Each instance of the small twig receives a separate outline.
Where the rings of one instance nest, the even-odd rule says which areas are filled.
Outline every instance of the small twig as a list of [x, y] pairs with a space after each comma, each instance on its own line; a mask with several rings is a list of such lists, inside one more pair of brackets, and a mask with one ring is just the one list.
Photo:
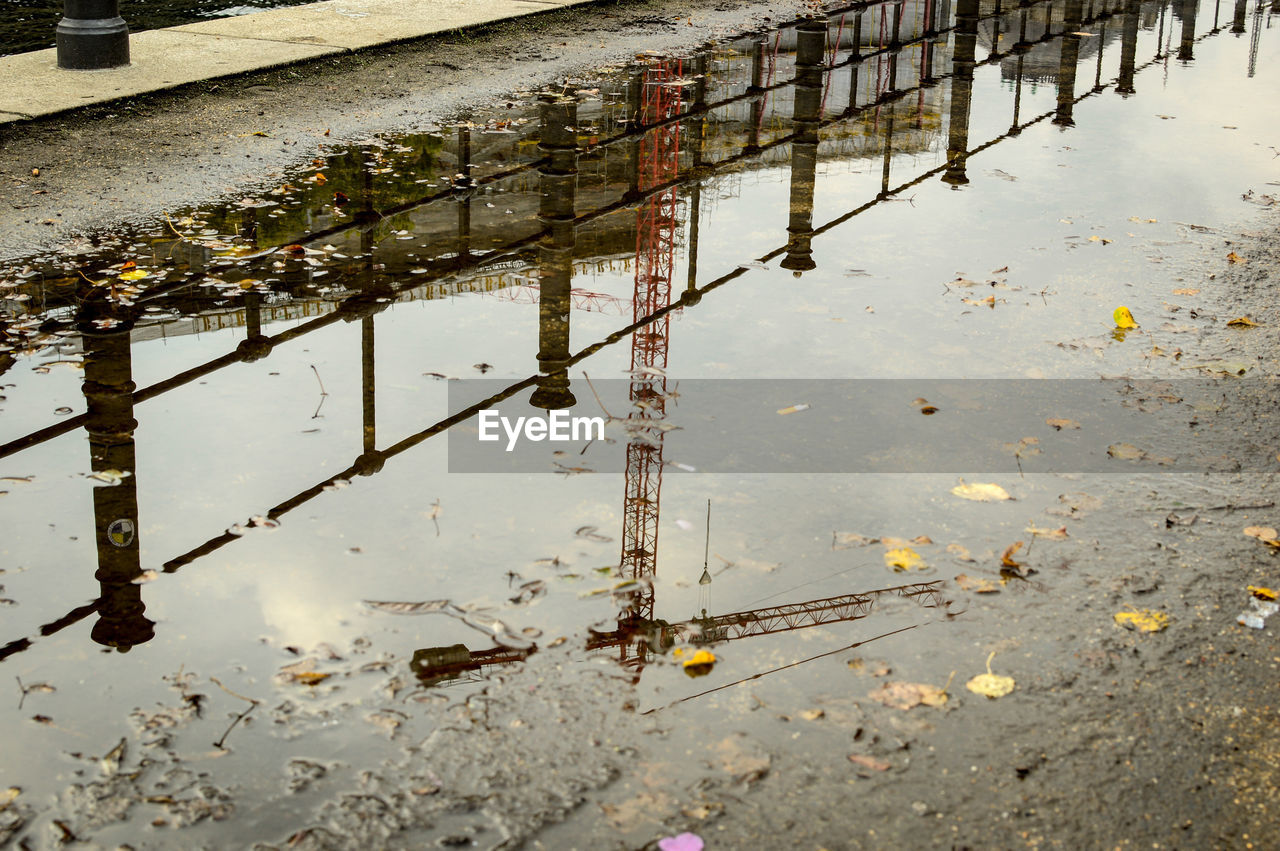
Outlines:
[[20, 702], [18, 708], [19, 711], [21, 711], [27, 695], [27, 689], [23, 685], [20, 678], [15, 676], [21, 692]]
[[323, 383], [319, 375], [318, 370], [314, 364], [310, 365], [317, 379], [320, 389], [322, 396], [328, 396], [327, 392], [324, 387]]
[[242, 695], [229, 689], [215, 677], [210, 676], [210, 680], [217, 685], [225, 692], [232, 696], [250, 703], [256, 705], [262, 701]]
[[591, 380], [585, 371], [583, 372], [584, 378], [587, 382], [589, 387], [599, 406], [611, 422], [619, 420], [611, 414], [604, 405]]
[[235, 717], [220, 739], [213, 743], [213, 747], [221, 750], [225, 750], [224, 744], [226, 739], [236, 726], [258, 706], [261, 701], [237, 693], [228, 688], [215, 677], [210, 676], [210, 680], [225, 692], [232, 696], [250, 703], [249, 707]]

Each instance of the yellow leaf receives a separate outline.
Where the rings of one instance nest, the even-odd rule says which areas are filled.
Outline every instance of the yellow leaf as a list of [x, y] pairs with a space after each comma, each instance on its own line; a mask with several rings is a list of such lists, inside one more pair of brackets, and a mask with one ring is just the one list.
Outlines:
[[124, 272], [119, 275], [119, 279], [125, 281], [131, 281], [140, 280], [148, 277], [148, 273], [142, 270], [136, 269]]
[[897, 571], [904, 571], [912, 569], [920, 569], [926, 566], [921, 556], [909, 547], [888, 549], [884, 555], [885, 564]]
[[1231, 320], [1226, 323], [1229, 327], [1259, 327], [1259, 323], [1257, 323], [1247, 316], [1242, 316]]
[[1015, 561], [1013, 557], [1024, 545], [1024, 541], [1017, 541], [1006, 548], [1001, 557], [1001, 564], [1006, 567], [1018, 568], [1022, 566], [1021, 563]]
[[1191, 296], [1196, 295], [1201, 291], [1197, 288], [1179, 288], [1172, 291], [1174, 295], [1184, 295]]
[[1170, 620], [1167, 614], [1147, 609], [1125, 612], [1121, 612], [1114, 615], [1116, 623], [1128, 629], [1151, 633], [1162, 631], [1169, 625]]
[[992, 652], [989, 656], [987, 662], [987, 673], [977, 675], [967, 682], [966, 686], [969, 690], [993, 699], [1005, 696], [1014, 690], [1016, 681], [1011, 677], [993, 674], [991, 670], [991, 661], [996, 653]]
[[1277, 601], [1279, 595], [1272, 589], [1264, 587], [1250, 585], [1247, 589], [1254, 597], [1266, 601]]
[[1237, 254], [1236, 252], [1232, 251], [1227, 256], [1228, 261], [1233, 264], [1246, 263], [1247, 259]]
[[716, 657], [711, 652], [704, 649], [700, 649], [692, 655], [692, 657], [683, 661], [682, 666], [685, 673], [691, 677], [699, 677], [710, 673], [716, 661]]
[[974, 501], [999, 501], [1013, 499], [1000, 485], [988, 483], [981, 483], [967, 484], [962, 479], [960, 484], [950, 490], [952, 494]]
[[1113, 317], [1116, 327], [1122, 329], [1128, 329], [1140, 327], [1127, 307], [1122, 305], [1116, 308], [1113, 313]]
[[1063, 418], [1049, 418], [1044, 422], [1059, 432], [1064, 429], [1077, 430], [1081, 428], [1080, 423], [1074, 420]]

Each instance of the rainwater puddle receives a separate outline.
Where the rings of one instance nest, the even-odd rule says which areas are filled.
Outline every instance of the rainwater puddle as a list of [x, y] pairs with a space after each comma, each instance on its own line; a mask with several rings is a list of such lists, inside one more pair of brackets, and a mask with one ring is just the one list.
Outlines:
[[[1103, 451], [1126, 476], [1017, 472], [1073, 425], [1060, 410], [1035, 411], [1035, 430], [987, 435], [1015, 467], [926, 473], [862, 472], [832, 452], [829, 475], [752, 472], [752, 455], [787, 470], [787, 437], [744, 444], [732, 474], [705, 470], [696, 452], [675, 457], [682, 392], [713, 410], [739, 405], [742, 379], [768, 379], [777, 394], [737, 420], [769, 429], [821, 413], [823, 380], [896, 379], [910, 423], [947, 433], [949, 408], [911, 382], [1123, 376], [1171, 382], [1237, 373], [1267, 378], [1258, 362], [1231, 361], [1220, 330], [1234, 301], [1214, 277], [1277, 192], [1274, 14], [1262, 5], [1036, 2], [1016, 8], [912, 1], [860, 7], [676, 57], [655, 57], [513, 96], [510, 106], [422, 136], [374, 138], [316, 159], [230, 203], [175, 213], [150, 230], [91, 235], [64, 253], [5, 268], [0, 437], [2, 672], [27, 684], [0, 707], [7, 782], [22, 792], [0, 812], [0, 837], [72, 835], [99, 841], [357, 844], [447, 840], [483, 846], [560, 831], [641, 846], [674, 825], [715, 817], [717, 792], [753, 782], [800, 753], [855, 751], [872, 775], [897, 758], [857, 743], [869, 693], [891, 679], [931, 684], [960, 699], [991, 648], [1016, 659], [1048, 641], [1028, 632], [991, 643], [992, 624], [1078, 588], [1073, 540], [1107, 534], [1107, 510], [1178, 479], [1151, 449]], [[584, 453], [547, 451], [544, 472], [501, 475], [452, 465], [449, 442], [475, 440], [478, 422], [451, 403], [479, 383], [536, 409], [602, 414], [586, 374], [621, 423]], [[640, 752], [661, 781], [631, 791], [610, 785]], [[1123, 304], [1141, 327], [1118, 331], [1112, 311]], [[586, 796], [607, 816], [597, 825], [576, 806]], [[607, 455], [616, 472], [590, 472]]]

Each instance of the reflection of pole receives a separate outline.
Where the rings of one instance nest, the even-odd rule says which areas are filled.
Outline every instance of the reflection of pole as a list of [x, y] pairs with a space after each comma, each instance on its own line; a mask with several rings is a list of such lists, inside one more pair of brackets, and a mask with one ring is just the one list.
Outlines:
[[792, 271], [795, 278], [817, 266], [812, 257], [812, 219], [818, 143], [818, 124], [824, 75], [823, 61], [827, 26], [825, 20], [805, 20], [797, 29], [796, 76], [794, 86], [793, 122], [795, 129], [795, 138], [792, 144], [792, 160], [787, 255], [781, 262], [781, 267]]
[[1237, 0], [1234, 9], [1234, 14], [1232, 26], [1230, 31], [1234, 34], [1241, 34], [1245, 33], [1246, 4], [1248, 0]]
[[1262, 23], [1263, 5], [1262, 0], [1258, 0], [1254, 13], [1252, 24], [1247, 76], [1251, 78], [1255, 76]]
[[706, 125], [705, 114], [706, 101], [707, 53], [699, 54], [696, 66], [697, 77], [695, 84], [692, 110], [697, 116], [689, 123], [695, 142], [692, 153], [694, 179], [690, 185], [690, 209], [688, 219], [687, 276], [686, 290], [681, 296], [681, 303], [691, 306], [700, 303], [701, 295], [697, 288], [697, 272], [702, 174], [704, 163], [704, 137]]
[[1188, 62], [1194, 59], [1193, 51], [1195, 38], [1195, 21], [1197, 12], [1198, 0], [1182, 0], [1181, 6], [1182, 26], [1179, 51], [1177, 57], [1179, 61]]
[[[86, 318], [81, 327], [86, 354], [83, 389], [87, 405], [86, 431], [88, 435], [92, 471], [119, 481], [115, 484], [97, 484], [93, 493], [98, 568], [94, 576], [100, 583], [98, 618], [90, 633], [95, 642], [124, 652], [154, 637], [154, 623], [145, 617], [140, 584], [133, 582], [141, 575], [134, 433], [137, 423], [133, 415], [133, 391], [130, 343], [131, 317], [123, 320], [106, 311], [94, 321]], [[117, 323], [109, 328], [99, 327], [107, 323]]]
[[955, 188], [967, 184], [966, 167], [970, 111], [978, 21], [978, 0], [959, 0], [957, 5], [948, 142], [947, 165], [942, 181]]
[[748, 141], [743, 153], [747, 155], [752, 155], [760, 151], [759, 135], [762, 122], [766, 96], [763, 92], [764, 72], [764, 55], [766, 44], [763, 40], [758, 40], [753, 43], [752, 56], [752, 75], [748, 91], [755, 93], [751, 103], [751, 114]]
[[539, 171], [541, 195], [539, 217], [547, 231], [539, 245], [539, 315], [538, 386], [531, 396], [531, 402], [537, 407], [549, 410], [573, 407], [575, 403], [565, 365], [570, 357], [570, 326], [572, 263], [576, 240], [574, 221], [577, 172], [576, 135], [570, 128], [576, 126], [576, 102], [571, 97], [549, 99], [540, 104], [541, 129], [539, 146], [544, 155]]
[[362, 375], [363, 453], [370, 453], [376, 450], [375, 373], [375, 353], [374, 316], [365, 316], [361, 321]]
[[1074, 126], [1073, 112], [1075, 100], [1074, 89], [1081, 37], [1075, 34], [1081, 23], [1082, 0], [1067, 0], [1064, 15], [1064, 31], [1060, 45], [1060, 59], [1057, 86], [1057, 109], [1052, 123], [1064, 128]]
[[1124, 97], [1135, 93], [1134, 84], [1137, 38], [1139, 27], [1140, 0], [1126, 0], [1123, 23], [1120, 71], [1115, 91]]

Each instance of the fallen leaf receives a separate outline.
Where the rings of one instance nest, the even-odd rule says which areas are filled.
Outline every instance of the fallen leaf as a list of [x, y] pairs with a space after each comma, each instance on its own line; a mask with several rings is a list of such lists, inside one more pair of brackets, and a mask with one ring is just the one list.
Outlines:
[[889, 549], [884, 555], [885, 564], [897, 571], [906, 571], [912, 569], [921, 569], [926, 566], [921, 556], [909, 547]]
[[297, 683], [308, 686], [316, 685], [333, 675], [329, 673], [319, 673], [313, 670], [318, 660], [314, 658], [307, 658], [282, 668], [277, 672], [276, 677], [286, 683]]
[[1065, 429], [1073, 430], [1077, 430], [1081, 428], [1080, 423], [1074, 420], [1065, 418], [1049, 418], [1045, 420], [1046, 424], [1058, 431]]
[[809, 721], [814, 721], [823, 718], [825, 715], [825, 711], [816, 707], [815, 709], [804, 710], [800, 713], [800, 717], [804, 720]]
[[975, 306], [986, 306], [993, 309], [995, 305], [995, 295], [980, 299], [961, 298], [963, 303]]
[[1089, 237], [1089, 242], [1099, 242], [1103, 244], [1109, 244], [1112, 240], [1098, 236], [1099, 235], [1093, 235]]
[[1127, 629], [1150, 633], [1158, 632], [1166, 629], [1170, 621], [1168, 614], [1147, 609], [1116, 613], [1114, 616], [1115, 622]]
[[969, 562], [974, 562], [969, 550], [964, 546], [957, 543], [953, 543], [946, 546], [946, 551], [960, 561]]
[[1116, 327], [1122, 329], [1128, 329], [1140, 327], [1129, 310], [1126, 306], [1121, 306], [1116, 308], [1113, 313], [1113, 317]]
[[451, 605], [449, 600], [440, 600], [417, 602], [377, 601], [364, 600], [364, 604], [376, 610], [399, 615], [415, 615], [436, 612], [440, 611]]
[[1251, 585], [1246, 588], [1255, 598], [1266, 601], [1277, 601], [1278, 597], [1277, 591], [1269, 588]]
[[1259, 324], [1247, 316], [1243, 316], [1230, 320], [1226, 324], [1230, 327], [1259, 327]]
[[130, 271], [126, 271], [119, 275], [119, 279], [123, 281], [134, 281], [143, 279], [148, 277], [148, 273], [142, 270], [134, 269]]
[[1139, 460], [1146, 456], [1145, 451], [1131, 444], [1125, 443], [1120, 443], [1109, 446], [1107, 452], [1109, 456], [1121, 460]]
[[1056, 529], [1044, 528], [1037, 527], [1033, 524], [1030, 524], [1025, 531], [1036, 537], [1041, 537], [1052, 540], [1063, 540], [1068, 537], [1067, 528], [1063, 526]]
[[885, 682], [868, 694], [868, 697], [889, 707], [906, 711], [920, 705], [942, 707], [948, 699], [945, 689], [921, 683], [895, 682]]
[[954, 577], [961, 590], [976, 593], [999, 593], [999, 587], [992, 581], [988, 579], [979, 577], [970, 577], [964, 574], [961, 574]]
[[1200, 289], [1196, 288], [1178, 288], [1171, 291], [1176, 295], [1194, 296], [1200, 293]]
[[710, 673], [717, 659], [711, 652], [701, 648], [693, 654], [690, 658], [683, 661], [682, 666], [685, 674], [691, 677], [699, 677]]
[[875, 771], [886, 771], [892, 767], [890, 763], [880, 760], [870, 756], [858, 754], [852, 754], [847, 757], [850, 761], [865, 768]]
[[1247, 259], [1237, 254], [1236, 252], [1232, 251], [1227, 256], [1228, 261], [1233, 264], [1247, 263]]
[[993, 651], [989, 656], [987, 662], [987, 673], [977, 675], [967, 682], [966, 686], [969, 690], [993, 699], [1007, 695], [1015, 689], [1015, 680], [1011, 677], [993, 674], [991, 670], [991, 662], [995, 655]]
[[1000, 485], [988, 483], [980, 483], [968, 484], [961, 480], [960, 484], [951, 489], [952, 494], [974, 501], [999, 501], [1013, 499]]
[[880, 539], [868, 537], [855, 533], [846, 533], [834, 532], [832, 549], [841, 549], [866, 546], [870, 544], [878, 543]]
[[1015, 561], [1013, 557], [1024, 545], [1024, 541], [1017, 541], [1007, 547], [1001, 556], [1001, 564], [1006, 567], [1017, 568], [1022, 567], [1022, 563]]
[[1243, 529], [1243, 533], [1247, 536], [1253, 537], [1272, 547], [1280, 548], [1280, 541], [1277, 536], [1280, 535], [1274, 527], [1251, 526]]

